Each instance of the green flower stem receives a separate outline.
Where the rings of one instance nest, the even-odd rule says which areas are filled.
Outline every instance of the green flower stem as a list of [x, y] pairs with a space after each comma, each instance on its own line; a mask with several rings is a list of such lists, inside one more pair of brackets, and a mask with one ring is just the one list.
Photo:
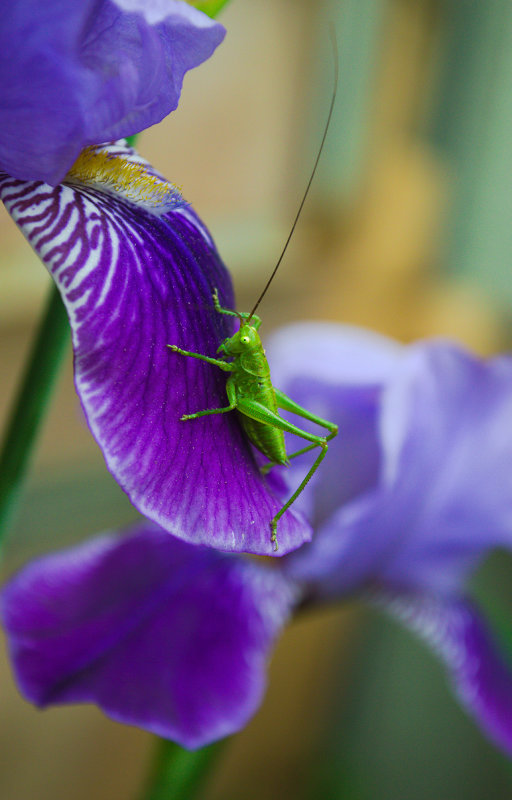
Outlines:
[[224, 747], [226, 740], [222, 740], [206, 747], [195, 751], [189, 751], [170, 741], [159, 739], [158, 745], [146, 791], [140, 796], [139, 800], [194, 800], [209, 774], [215, 766], [217, 759]]
[[189, 3], [199, 10], [203, 12], [212, 18], [216, 16], [223, 7], [227, 4], [228, 0], [189, 0]]
[[0, 455], [0, 546], [2, 544], [18, 498], [34, 442], [44, 415], [45, 408], [55, 382], [70, 336], [68, 319], [58, 291], [52, 283], [48, 304], [39, 325], [18, 391], [13, 402]]

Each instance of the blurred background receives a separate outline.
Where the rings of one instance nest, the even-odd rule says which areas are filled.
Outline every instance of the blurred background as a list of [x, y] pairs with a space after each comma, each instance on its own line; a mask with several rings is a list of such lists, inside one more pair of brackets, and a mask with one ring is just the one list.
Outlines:
[[[274, 0], [262, 3], [234, 0], [221, 16], [229, 35], [211, 60], [187, 76], [179, 110], [140, 137], [139, 150], [176, 183], [212, 230], [223, 258], [233, 274], [240, 310], [252, 306], [281, 250], [307, 182], [322, 135], [334, 79], [328, 23], [335, 22], [340, 52], [340, 84], [332, 125], [311, 195], [278, 277], [261, 309], [265, 332], [292, 320], [322, 318], [366, 326], [405, 341], [427, 336], [448, 336], [485, 355], [510, 345], [512, 230], [512, 4], [506, 0]], [[439, 665], [421, 645], [386, 619], [347, 605], [298, 620], [287, 630], [272, 659], [267, 700], [250, 725], [228, 744], [204, 800], [255, 799], [280, 797], [365, 800], [509, 798], [512, 794], [512, 769], [456, 706]], [[147, 767], [153, 737], [109, 721], [92, 706], [35, 711], [19, 697], [4, 653], [0, 665], [0, 798], [7, 800], [102, 800], [135, 797]], [[136, 514], [104, 466], [101, 454], [86, 429], [73, 388], [70, 353], [41, 434], [7, 552], [5, 575], [32, 556], [135, 519]], [[46, 273], [2, 208], [0, 218], [2, 257], [0, 302], [1, 420], [3, 422], [49, 288]], [[499, 559], [483, 569], [480, 580], [509, 585], [510, 565]]]

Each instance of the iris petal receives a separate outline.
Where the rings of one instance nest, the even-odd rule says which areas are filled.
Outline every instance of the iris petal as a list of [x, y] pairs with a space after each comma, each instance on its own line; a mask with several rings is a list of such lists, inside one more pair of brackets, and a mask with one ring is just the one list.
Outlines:
[[0, 169], [16, 177], [29, 180], [43, 180], [55, 185], [62, 180], [84, 146], [134, 134], [159, 121], [177, 106], [185, 73], [209, 57], [226, 34], [223, 27], [181, 0], [147, 0], [143, 3], [131, 3], [126, 0], [53, 0], [43, 3], [38, 0], [18, 0], [3, 5], [0, 32]]
[[255, 711], [264, 692], [266, 663], [271, 645], [288, 617], [295, 593], [277, 570], [268, 570], [250, 561], [185, 544], [146, 524], [125, 537], [105, 536], [64, 552], [47, 556], [29, 565], [2, 590], [3, 619], [20, 688], [29, 699], [39, 705], [94, 701], [115, 720], [139, 726], [194, 749], [240, 729]]
[[428, 595], [406, 595], [394, 597], [384, 595], [379, 598], [384, 608], [423, 639], [442, 660], [447, 668], [456, 693], [461, 701], [488, 736], [507, 752], [512, 752], [512, 670], [505, 655], [479, 611], [470, 601], [458, 596], [445, 598]]
[[[317, 532], [313, 543], [292, 559], [291, 571], [299, 579], [318, 581], [317, 590], [326, 595], [357, 591], [367, 582], [404, 589], [447, 592], [456, 589], [478, 562], [492, 548], [512, 545], [512, 479], [509, 466], [512, 459], [512, 359], [501, 358], [485, 362], [449, 343], [429, 342], [404, 349], [399, 368], [394, 370], [383, 387], [380, 402], [379, 442], [383, 470], [371, 493], [338, 506]], [[337, 471], [337, 464], [331, 464], [331, 470]]]
[[[213, 357], [221, 340], [232, 333], [232, 319], [214, 311], [211, 292], [217, 287], [222, 304], [234, 307], [230, 279], [209, 234], [195, 214], [139, 156], [121, 145], [95, 150], [90, 159], [103, 158], [106, 174], [82, 184], [83, 172], [79, 164], [71, 181], [53, 188], [45, 184], [21, 182], [5, 176], [0, 181], [0, 197], [28, 240], [43, 260], [62, 294], [72, 324], [75, 359], [75, 383], [91, 430], [102, 449], [109, 469], [140, 511], [178, 537], [224, 550], [271, 554], [270, 521], [282, 504], [261, 476], [250, 447], [234, 412], [181, 422], [182, 414], [226, 406], [225, 373], [215, 367], [173, 352], [166, 346], [170, 344]], [[311, 537], [311, 528], [292, 510], [283, 515], [279, 530], [280, 556]], [[134, 182], [129, 169], [137, 171]]]

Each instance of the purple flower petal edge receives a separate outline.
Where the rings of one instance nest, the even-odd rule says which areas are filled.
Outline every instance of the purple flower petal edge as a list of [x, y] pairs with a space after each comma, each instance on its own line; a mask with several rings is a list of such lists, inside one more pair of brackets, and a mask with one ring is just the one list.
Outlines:
[[447, 668], [456, 693], [461, 701], [479, 725], [495, 743], [508, 753], [512, 753], [512, 665], [508, 663], [495, 638], [480, 613], [470, 601], [460, 597], [442, 599], [438, 596], [389, 596], [384, 594], [378, 598], [379, 605], [418, 635], [436, 652]]
[[123, 538], [105, 536], [64, 552], [50, 555], [31, 563], [9, 582], [1, 594], [1, 611], [17, 680], [24, 695], [38, 705], [95, 702], [113, 719], [146, 729], [193, 749], [239, 730], [255, 712], [264, 693], [266, 664], [271, 646], [290, 613], [296, 592], [277, 570], [270, 570], [252, 562], [183, 543], [146, 524]]

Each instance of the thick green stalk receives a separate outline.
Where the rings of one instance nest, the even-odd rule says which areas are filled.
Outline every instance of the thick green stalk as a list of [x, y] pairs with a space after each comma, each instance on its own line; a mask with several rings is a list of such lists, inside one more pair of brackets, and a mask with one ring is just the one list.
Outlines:
[[140, 800], [194, 800], [208, 775], [215, 766], [218, 757], [224, 746], [226, 739], [195, 751], [189, 751], [170, 741], [160, 739], [158, 745], [146, 791], [140, 796]]
[[228, 0], [188, 0], [190, 4], [199, 10], [211, 17], [215, 17], [223, 7], [227, 4]]
[[10, 520], [12, 516], [29, 460], [34, 441], [43, 418], [46, 405], [54, 385], [63, 356], [70, 338], [68, 319], [58, 291], [52, 283], [48, 304], [39, 325], [18, 391], [13, 402], [0, 455], [0, 545], [2, 544]]

